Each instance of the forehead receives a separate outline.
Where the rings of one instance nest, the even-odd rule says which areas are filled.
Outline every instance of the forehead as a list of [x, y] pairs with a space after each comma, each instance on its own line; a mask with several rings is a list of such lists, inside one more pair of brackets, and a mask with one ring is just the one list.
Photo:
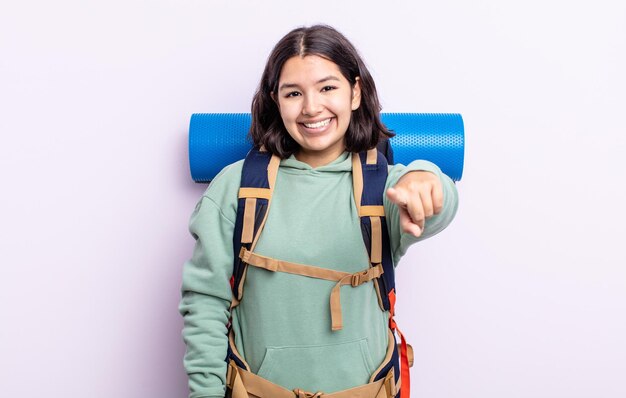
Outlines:
[[347, 81], [343, 76], [337, 64], [325, 58], [315, 55], [307, 55], [303, 57], [297, 55], [288, 59], [283, 66], [279, 78], [279, 84], [285, 83], [302, 84], [314, 84], [321, 79], [329, 76], [333, 76], [343, 81]]

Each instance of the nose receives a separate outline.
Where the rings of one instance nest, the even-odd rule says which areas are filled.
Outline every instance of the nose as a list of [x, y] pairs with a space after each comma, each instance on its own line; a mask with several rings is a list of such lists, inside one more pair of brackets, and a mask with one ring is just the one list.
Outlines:
[[304, 100], [302, 106], [302, 115], [313, 116], [321, 113], [323, 109], [323, 105], [317, 95], [313, 94], [304, 94]]

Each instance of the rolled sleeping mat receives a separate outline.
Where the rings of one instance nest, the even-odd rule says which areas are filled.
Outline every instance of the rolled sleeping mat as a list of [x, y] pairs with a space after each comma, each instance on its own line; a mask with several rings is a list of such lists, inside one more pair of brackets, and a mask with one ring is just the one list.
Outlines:
[[[423, 159], [433, 162], [454, 181], [459, 181], [462, 176], [464, 160], [464, 126], [461, 114], [443, 113], [381, 113], [381, 121], [396, 134], [390, 141], [392, 153], [386, 148], [383, 152], [387, 157], [390, 164], [400, 163], [405, 165], [416, 159]], [[209, 182], [226, 166], [244, 158], [252, 146], [247, 137], [251, 122], [251, 115], [247, 113], [196, 113], [191, 116], [189, 132], [189, 158], [192, 177], [195, 182]]]

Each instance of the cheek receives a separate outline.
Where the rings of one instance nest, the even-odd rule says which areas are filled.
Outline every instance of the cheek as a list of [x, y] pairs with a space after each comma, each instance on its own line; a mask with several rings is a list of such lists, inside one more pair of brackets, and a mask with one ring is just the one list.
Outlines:
[[299, 114], [299, 112], [298, 107], [293, 104], [281, 104], [279, 111], [284, 123], [294, 123], [297, 118]]
[[351, 97], [348, 95], [344, 96], [338, 97], [332, 100], [332, 109], [334, 109], [336, 113], [341, 114], [345, 116], [346, 113], [349, 114], [351, 113], [352, 101]]
[[345, 129], [349, 124], [352, 116], [352, 112], [350, 107], [346, 107], [345, 102], [339, 107], [335, 107], [333, 112], [337, 118], [337, 122], [340, 128]]

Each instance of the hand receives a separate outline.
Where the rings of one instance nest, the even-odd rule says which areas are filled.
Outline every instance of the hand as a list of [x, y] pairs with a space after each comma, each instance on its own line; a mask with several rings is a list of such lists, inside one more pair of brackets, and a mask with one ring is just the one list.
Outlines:
[[435, 214], [439, 214], [443, 207], [443, 190], [441, 182], [437, 176], [433, 173], [425, 171], [411, 171], [400, 178], [395, 185], [387, 190], [387, 196], [391, 202], [397, 205], [400, 213], [400, 225], [403, 232], [410, 233], [416, 237], [420, 236], [424, 230], [425, 220]]

